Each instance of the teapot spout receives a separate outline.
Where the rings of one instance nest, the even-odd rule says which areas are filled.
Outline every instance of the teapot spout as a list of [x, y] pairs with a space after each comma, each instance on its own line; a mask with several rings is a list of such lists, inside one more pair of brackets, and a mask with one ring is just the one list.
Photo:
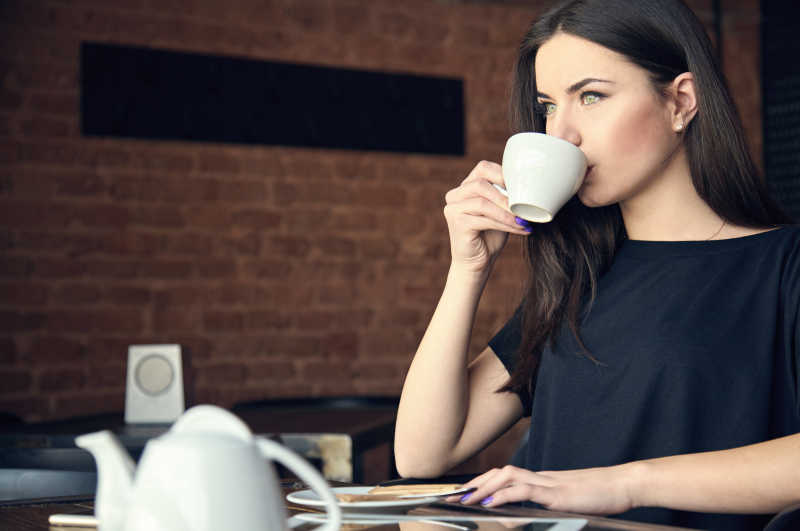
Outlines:
[[96, 462], [98, 473], [97, 491], [95, 497], [95, 515], [99, 522], [99, 531], [121, 531], [124, 525], [133, 486], [133, 480], [135, 464], [123, 446], [111, 431], [105, 430], [76, 437], [75, 442], [77, 446], [85, 449], [91, 453]]

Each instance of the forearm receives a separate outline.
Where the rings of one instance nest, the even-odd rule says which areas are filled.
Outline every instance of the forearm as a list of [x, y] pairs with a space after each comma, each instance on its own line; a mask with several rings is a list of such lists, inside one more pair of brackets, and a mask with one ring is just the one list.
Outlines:
[[398, 469], [401, 473], [408, 472], [414, 475], [437, 475], [444, 472], [464, 425], [468, 407], [468, 351], [475, 314], [488, 275], [465, 272], [451, 267], [442, 295], [409, 369], [404, 385], [398, 412], [395, 436], [395, 451]]
[[772, 513], [777, 512], [789, 505], [800, 502], [800, 433], [757, 444], [721, 451], [681, 455], [648, 460], [630, 464], [633, 472], [632, 497], [635, 506], [657, 506], [683, 510], [708, 512], [759, 513]]

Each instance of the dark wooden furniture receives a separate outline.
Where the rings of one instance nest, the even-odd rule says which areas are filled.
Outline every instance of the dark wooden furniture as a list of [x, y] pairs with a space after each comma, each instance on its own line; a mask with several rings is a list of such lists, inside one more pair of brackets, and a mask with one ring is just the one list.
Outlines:
[[[42, 500], [38, 503], [19, 505], [0, 505], [0, 529], [13, 529], [21, 531], [39, 531], [51, 529], [48, 525], [49, 514], [93, 514], [93, 507], [91, 499], [63, 499], [61, 500]], [[458, 505], [443, 503], [416, 509], [412, 513], [424, 515], [430, 514], [445, 515], [449, 514], [462, 516], [471, 514], [552, 518], [566, 518], [579, 516], [577, 515], [515, 507], [494, 509], [490, 510], [473, 508], [468, 509]], [[609, 518], [588, 517], [589, 522], [584, 531], [616, 530], [621, 531], [677, 531], [684, 528], [643, 524]], [[388, 531], [399, 530], [399, 526], [376, 523], [375, 530]], [[289, 480], [284, 480], [284, 493], [303, 487]], [[290, 514], [306, 509], [301, 507], [293, 507], [290, 503], [289, 508]], [[310, 525], [309, 530], [317, 525]]]
[[[267, 401], [236, 405], [231, 410], [249, 425], [254, 433], [270, 437], [299, 453], [320, 469], [329, 480], [376, 483], [393, 477], [394, 471], [391, 449], [397, 402], [395, 397], [347, 397], [341, 398], [317, 398]], [[74, 440], [77, 435], [105, 429], [112, 430], [135, 460], [139, 459], [147, 441], [166, 432], [170, 425], [126, 425], [122, 412], [59, 421], [33, 424], [11, 423], [0, 428], [0, 485], [17, 480], [10, 476], [36, 471], [59, 471], [66, 486], [70, 483], [69, 472], [74, 472], [72, 484], [87, 485], [86, 474], [95, 474], [95, 462], [89, 453], [75, 446]], [[0, 488], [0, 500], [57, 495], [52, 488], [38, 495], [21, 489], [18, 496], [4, 494]], [[82, 494], [66, 487], [60, 494]], [[92, 489], [83, 494], [93, 494]]]

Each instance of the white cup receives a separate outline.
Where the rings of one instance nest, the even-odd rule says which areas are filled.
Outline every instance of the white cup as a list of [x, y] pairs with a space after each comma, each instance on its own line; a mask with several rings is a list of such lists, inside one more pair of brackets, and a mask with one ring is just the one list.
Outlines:
[[509, 208], [516, 215], [529, 221], [543, 223], [551, 221], [557, 212], [579, 189], [583, 181], [587, 168], [587, 161], [583, 152], [575, 145], [557, 137], [535, 132], [523, 132], [511, 136], [506, 144], [502, 160], [502, 172], [506, 187], [494, 186], [509, 198]]

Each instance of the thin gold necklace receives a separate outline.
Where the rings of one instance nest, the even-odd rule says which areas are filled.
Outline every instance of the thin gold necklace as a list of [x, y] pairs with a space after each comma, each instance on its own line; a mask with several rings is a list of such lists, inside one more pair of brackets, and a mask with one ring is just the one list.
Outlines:
[[706, 239], [706, 241], [712, 240], [713, 239], [721, 233], [727, 222], [726, 220], [723, 220], [723, 222], [721, 226], [719, 228], [713, 235]]

